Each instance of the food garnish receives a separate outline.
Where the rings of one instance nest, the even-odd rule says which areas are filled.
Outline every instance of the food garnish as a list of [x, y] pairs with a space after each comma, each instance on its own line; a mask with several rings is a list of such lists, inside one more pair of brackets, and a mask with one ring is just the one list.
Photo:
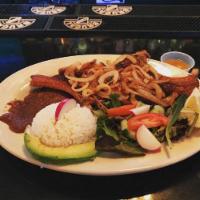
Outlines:
[[148, 113], [150, 109], [150, 105], [144, 105], [130, 110], [134, 115], [145, 114], [143, 113]]
[[147, 150], [152, 151], [156, 151], [160, 149], [161, 148], [161, 144], [156, 138], [145, 125], [143, 125], [139, 127], [136, 134], [136, 138], [141, 147], [142, 147]]
[[128, 128], [133, 131], [136, 131], [140, 126], [144, 125], [149, 128], [151, 128], [163, 126], [167, 126], [169, 120], [167, 119], [169, 118], [161, 114], [153, 113], [145, 113], [143, 114], [139, 114], [141, 115], [134, 116], [128, 120]]
[[136, 107], [136, 104], [132, 104], [128, 105], [125, 105], [117, 107], [114, 107], [107, 110], [108, 117], [109, 116], [111, 117], [116, 116], [126, 116], [132, 114], [132, 109]]
[[59, 103], [56, 109], [55, 114], [55, 120], [58, 121], [60, 117], [61, 115], [62, 117], [62, 114], [67, 112], [76, 107], [77, 105], [76, 101], [73, 99], [67, 99], [69, 98], [65, 99]]
[[181, 95], [181, 97], [180, 95], [174, 104], [171, 109], [171, 112], [169, 117], [170, 119], [166, 129], [166, 133], [165, 133], [168, 145], [171, 147], [171, 134], [172, 126], [174, 125], [178, 118], [187, 98], [187, 96], [185, 95]]

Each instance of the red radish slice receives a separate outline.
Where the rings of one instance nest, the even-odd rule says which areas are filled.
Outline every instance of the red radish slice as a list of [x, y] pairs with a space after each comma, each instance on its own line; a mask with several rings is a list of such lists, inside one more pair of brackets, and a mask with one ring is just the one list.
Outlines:
[[160, 149], [161, 148], [161, 144], [157, 139], [149, 130], [145, 125], [143, 125], [139, 127], [136, 134], [136, 138], [140, 146], [147, 150], [152, 151], [156, 151]]
[[56, 121], [59, 120], [60, 116], [62, 116], [62, 114], [67, 112], [76, 107], [77, 105], [76, 101], [73, 99], [65, 99], [59, 103], [56, 109], [55, 114], [55, 119]]
[[143, 106], [134, 108], [130, 110], [134, 115], [145, 114], [143, 113], [148, 113], [150, 109], [150, 105], [145, 105]]

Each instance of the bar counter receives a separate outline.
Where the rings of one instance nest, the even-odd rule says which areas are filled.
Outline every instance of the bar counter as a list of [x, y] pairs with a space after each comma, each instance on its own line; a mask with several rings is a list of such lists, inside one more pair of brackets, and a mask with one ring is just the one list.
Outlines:
[[[86, 32], [70, 30], [65, 27], [62, 22], [66, 17], [70, 18], [74, 17], [85, 16], [101, 18], [90, 11], [91, 5], [77, 6], [70, 6], [64, 13], [49, 17], [47, 16], [37, 16], [30, 12], [30, 5], [0, 5], [0, 18], [18, 17], [35, 18], [38, 23], [29, 28], [13, 31], [0, 31], [0, 66], [1, 70], [0, 75], [0, 82], [15, 72], [23, 68], [42, 61], [65, 56], [84, 54], [114, 54], [131, 53], [140, 50], [145, 49], [149, 51], [154, 59], [159, 59], [164, 52], [175, 50], [184, 52], [190, 54], [195, 60], [197, 69], [200, 65], [200, 59], [199, 55], [200, 49], [200, 6], [196, 5], [191, 5], [188, 13], [188, 6], [185, 5], [178, 9], [179, 5], [173, 6], [157, 6], [156, 15], [151, 6], [136, 6], [131, 14], [118, 18], [102, 17], [105, 22], [101, 28]], [[96, 176], [78, 175], [53, 171], [30, 164], [15, 157], [0, 147], [0, 199], [5, 200], [36, 200], [93, 199], [91, 200], [99, 199], [103, 200], [110, 199], [155, 200], [200, 200], [200, 154], [199, 152], [187, 159], [166, 167], [142, 173], [114, 176]], [[166, 27], [162, 21], [169, 25]], [[168, 15], [174, 16], [171, 19]], [[171, 27], [170, 31], [166, 30]], [[152, 24], [148, 25], [153, 20]]]

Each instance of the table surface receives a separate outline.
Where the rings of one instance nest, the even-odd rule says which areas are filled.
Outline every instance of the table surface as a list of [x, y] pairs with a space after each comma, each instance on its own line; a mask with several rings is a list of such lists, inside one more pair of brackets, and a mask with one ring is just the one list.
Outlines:
[[70, 199], [129, 199], [135, 197], [142, 197], [137, 200], [143, 199], [146, 200], [189, 200], [199, 200], [200, 194], [199, 185], [200, 187], [200, 170], [199, 166], [200, 160], [200, 153], [197, 154], [186, 160], [171, 166], [157, 170], [143, 173], [108, 177], [86, 176], [76, 175], [65, 173], [61, 173], [40, 168], [27, 163], [16, 158], [11, 155], [4, 150], [0, 148], [0, 194], [2, 200], [7, 200], [16, 199], [23, 200], [27, 199], [32, 200], [39, 199], [37, 200]]
[[[200, 153], [197, 154], [185, 160], [173, 165], [161, 169], [143, 173], [118, 176], [104, 177], [91, 176], [75, 175], [66, 173], [62, 173], [39, 168], [16, 158], [8, 153], [4, 149], [0, 148], [0, 199], [5, 200], [33, 200], [37, 199], [39, 200], [86, 199], [119, 199], [150, 200], [200, 200]], [[1, 73], [0, 80], [1, 81], [9, 74]], [[30, 43], [28, 47], [21, 52], [26, 52], [26, 50], [31, 49]], [[33, 56], [28, 58], [34, 62], [34, 54], [30, 54]], [[7, 65], [6, 65], [5, 69], [13, 69]], [[6, 48], [4, 48], [4, 52], [6, 52]], [[13, 68], [14, 72], [17, 68]]]

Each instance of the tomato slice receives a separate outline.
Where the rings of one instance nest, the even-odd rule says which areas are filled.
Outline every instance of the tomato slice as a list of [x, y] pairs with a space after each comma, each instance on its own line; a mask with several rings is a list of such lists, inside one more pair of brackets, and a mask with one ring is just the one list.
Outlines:
[[141, 125], [145, 125], [148, 128], [152, 128], [162, 126], [167, 126], [168, 122], [168, 118], [165, 116], [161, 114], [153, 113], [144, 113], [146, 114], [142, 114], [135, 116], [134, 116], [128, 120], [128, 129], [134, 131], [136, 131]]
[[137, 103], [136, 101], [134, 104], [126, 105], [121, 106], [108, 109], [107, 112], [108, 116], [126, 116], [130, 114], [132, 114], [132, 112], [130, 110], [136, 107]]

